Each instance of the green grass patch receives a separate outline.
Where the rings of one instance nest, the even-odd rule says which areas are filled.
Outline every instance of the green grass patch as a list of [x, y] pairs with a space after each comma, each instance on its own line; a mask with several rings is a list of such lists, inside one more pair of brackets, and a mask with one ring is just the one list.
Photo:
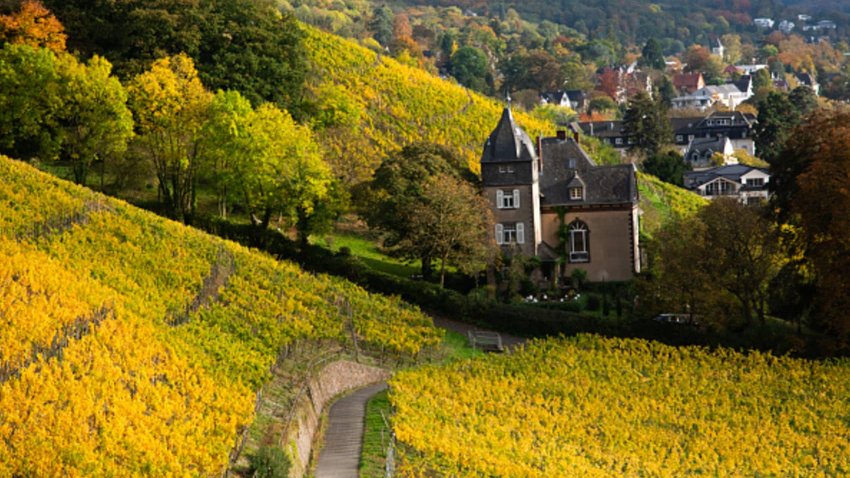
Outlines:
[[382, 252], [374, 240], [351, 234], [335, 234], [319, 239], [314, 239], [314, 243], [328, 248], [336, 252], [345, 247], [349, 249], [352, 255], [356, 256], [371, 269], [400, 277], [407, 278], [420, 272], [417, 264], [404, 262], [398, 259], [389, 256]]
[[450, 330], [446, 330], [442, 344], [443, 349], [445, 354], [444, 361], [462, 360], [476, 357], [484, 354], [484, 352], [470, 347], [468, 341], [467, 337], [459, 333]]
[[371, 398], [366, 404], [365, 426], [362, 451], [359, 466], [361, 478], [380, 478], [384, 476], [387, 449], [390, 442], [390, 433], [385, 420], [389, 420], [390, 406], [387, 390], [383, 390]]

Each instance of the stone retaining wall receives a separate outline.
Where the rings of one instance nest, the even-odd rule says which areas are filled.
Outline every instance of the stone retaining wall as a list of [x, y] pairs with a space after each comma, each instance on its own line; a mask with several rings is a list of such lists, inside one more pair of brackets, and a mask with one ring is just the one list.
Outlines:
[[346, 360], [340, 360], [329, 364], [309, 379], [305, 393], [301, 394], [293, 405], [294, 414], [292, 422], [281, 438], [281, 446], [288, 451], [293, 460], [290, 478], [298, 478], [304, 475], [309, 464], [314, 439], [320, 423], [320, 418], [324, 409], [333, 398], [345, 392], [359, 388], [388, 379], [391, 373], [387, 370], [360, 364]]

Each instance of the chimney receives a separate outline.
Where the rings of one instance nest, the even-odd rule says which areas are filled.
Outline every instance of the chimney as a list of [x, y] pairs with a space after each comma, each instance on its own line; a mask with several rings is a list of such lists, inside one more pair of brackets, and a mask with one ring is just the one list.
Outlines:
[[557, 132], [557, 139], [561, 141], [567, 140], [566, 139], [566, 130], [560, 130], [560, 128]]
[[542, 142], [543, 136], [538, 134], [537, 141], [538, 164], [538, 171], [542, 172], [543, 166]]

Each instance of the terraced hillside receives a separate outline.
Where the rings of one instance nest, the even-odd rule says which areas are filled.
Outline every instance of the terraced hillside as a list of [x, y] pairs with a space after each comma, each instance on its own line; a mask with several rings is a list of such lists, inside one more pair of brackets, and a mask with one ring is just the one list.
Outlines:
[[315, 339], [346, 340], [353, 329], [362, 345], [400, 356], [414, 355], [437, 342], [440, 336], [428, 317], [398, 300], [371, 295], [345, 281], [304, 273], [300, 269], [56, 179], [17, 162], [0, 157], [0, 437], [0, 476], [221, 476], [238, 436], [253, 419], [256, 390], [269, 378], [269, 369], [283, 349], [297, 341]]
[[609, 339], [588, 335], [534, 342], [518, 352], [401, 372], [390, 381], [390, 400], [397, 411], [392, 423], [400, 444], [399, 475], [407, 477], [446, 476], [485, 477], [558, 477], [777, 476], [829, 477], [850, 475], [850, 383], [845, 379], [850, 371], [849, 361], [816, 362], [757, 353], [743, 354], [727, 349], [709, 350], [696, 347], [675, 347], [636, 339]]

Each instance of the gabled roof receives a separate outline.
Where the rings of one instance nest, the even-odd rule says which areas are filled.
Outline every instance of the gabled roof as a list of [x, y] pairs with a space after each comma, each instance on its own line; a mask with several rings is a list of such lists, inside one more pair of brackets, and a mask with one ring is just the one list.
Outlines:
[[700, 88], [700, 85], [704, 83], [701, 72], [695, 72], [691, 73], [687, 73], [677, 74], [673, 76], [673, 85], [678, 90], [684, 89], [693, 90]]
[[[637, 203], [638, 195], [635, 170], [634, 166], [629, 164], [612, 166], [597, 166], [593, 161], [572, 138], [561, 139], [551, 137], [542, 139], [543, 169], [540, 175], [541, 204], [545, 206], [570, 205], [596, 205]], [[579, 185], [584, 187], [584, 198], [580, 200], [571, 200], [569, 196], [569, 188]]]
[[768, 171], [762, 168], [757, 168], [740, 164], [732, 164], [703, 170], [689, 171], [684, 174], [685, 184], [692, 188], [698, 187], [713, 181], [718, 178], [722, 178], [729, 181], [735, 182], [740, 184], [742, 176], [755, 170], [768, 174]]
[[517, 126], [512, 115], [510, 107], [506, 107], [496, 127], [485, 142], [484, 150], [481, 162], [503, 162], [532, 161], [536, 160], [537, 156], [533, 142], [526, 132]]
[[605, 121], [581, 122], [578, 124], [584, 133], [597, 138], [614, 137], [621, 137], [626, 135], [623, 126], [623, 121], [617, 120]]

